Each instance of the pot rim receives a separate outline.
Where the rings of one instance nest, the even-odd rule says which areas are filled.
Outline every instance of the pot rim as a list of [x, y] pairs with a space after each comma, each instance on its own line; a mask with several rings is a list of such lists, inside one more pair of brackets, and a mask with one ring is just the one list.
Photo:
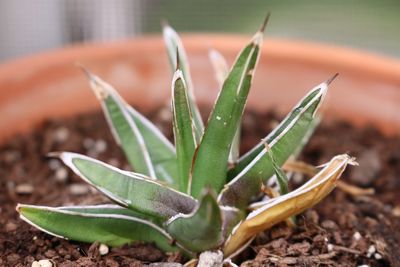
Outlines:
[[[385, 55], [363, 50], [342, 46], [294, 39], [272, 38], [264, 38], [263, 53], [284, 59], [288, 59], [300, 61], [310, 64], [316, 64], [325, 67], [336, 67], [342, 69], [351, 70], [370, 75], [382, 76], [386, 79], [392, 79], [396, 81], [400, 81], [400, 59], [395, 59]], [[64, 62], [69, 62], [81, 55], [85, 58], [98, 57], [100, 53], [101, 55], [109, 57], [118, 54], [125, 50], [131, 50], [133, 46], [160, 48], [164, 51], [160, 35], [143, 35], [145, 36], [103, 43], [99, 42], [94, 42], [82, 44], [76, 44], [23, 57], [7, 61], [0, 64], [0, 81], [10, 76], [17, 71], [33, 64], [37, 69], [50, 64], [58, 64]], [[188, 34], [182, 34], [182, 39], [186, 47], [195, 50], [204, 50], [204, 40], [206, 40], [210, 47], [223, 48], [222, 52], [226, 50], [238, 52], [249, 39], [249, 35], [225, 34], [217, 34], [203, 33], [195, 34], [192, 33]]]
[[[19, 114], [18, 103], [30, 104], [33, 98], [40, 102], [42, 94], [48, 93], [51, 88], [40, 88], [41, 83], [35, 84], [35, 90], [30, 89], [31, 84], [23, 84], [24, 78], [30, 83], [37, 72], [43, 75], [49, 72], [56, 73], [58, 80], [62, 74], [57, 71], [68, 66], [69, 76], [78, 74], [78, 69], [71, 68], [76, 59], [83, 60], [80, 62], [104, 62], [134, 54], [132, 51], [145, 51], [156, 54], [166, 54], [161, 35], [150, 35], [106, 43], [97, 43], [77, 44], [13, 60], [0, 64], [0, 111], [5, 119], [0, 125], [3, 130], [0, 133], [0, 143], [13, 134], [31, 129], [46, 118], [55, 117], [64, 117], [67, 112], [76, 114], [91, 109], [82, 107], [63, 112], [56, 112], [46, 113], [46, 109], [37, 108], [34, 114], [28, 114], [28, 120], [25, 114]], [[390, 96], [384, 95], [386, 99], [390, 100], [389, 106], [390, 114], [382, 120], [381, 113], [373, 114], [371, 109], [367, 116], [382, 130], [387, 133], [400, 133], [400, 119], [395, 115], [397, 107], [397, 87], [400, 91], [400, 60], [381, 55], [344, 47], [318, 43], [274, 38], [266, 38], [262, 50], [262, 60], [287, 62], [311, 67], [318, 70], [334, 70], [338, 69], [364, 82], [374, 79], [391, 85]], [[210, 48], [214, 48], [224, 53], [236, 55], [249, 40], [249, 35], [215, 34], [183, 34], [182, 38], [189, 55], [192, 53], [203, 54]], [[347, 108], [342, 110], [343, 106], [331, 106], [331, 113], [336, 113], [343, 117], [351, 117]], [[361, 124], [363, 120], [359, 117], [364, 115], [360, 109], [353, 116], [352, 123]], [[378, 101], [381, 89], [377, 86], [370, 97], [370, 101]], [[353, 106], [353, 99], [347, 99], [347, 106]], [[22, 82], [23, 86], [9, 87]], [[60, 108], [57, 104], [52, 103], [54, 108]], [[366, 94], [359, 90], [357, 94]], [[346, 93], [348, 86], [342, 92]]]

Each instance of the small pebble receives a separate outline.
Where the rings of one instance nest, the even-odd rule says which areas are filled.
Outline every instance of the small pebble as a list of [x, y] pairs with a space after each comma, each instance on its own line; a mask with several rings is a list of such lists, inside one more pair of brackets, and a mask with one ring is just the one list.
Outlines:
[[95, 144], [94, 148], [96, 152], [101, 153], [105, 152], [107, 149], [107, 143], [102, 139], [100, 139], [96, 141]]
[[65, 142], [68, 139], [69, 135], [69, 131], [68, 129], [64, 127], [59, 127], [61, 128], [57, 128], [54, 132], [54, 140], [59, 143]]
[[34, 267], [54, 267], [56, 266], [54, 262], [53, 264], [53, 261], [46, 259], [44, 260], [34, 261], [31, 266]]
[[61, 162], [57, 159], [51, 159], [48, 163], [50, 169], [54, 171], [61, 167]]
[[378, 178], [382, 168], [381, 158], [378, 152], [374, 150], [367, 150], [357, 157], [357, 160], [360, 166], [364, 166], [361, 168], [354, 168], [350, 175], [350, 181], [357, 185], [362, 186], [370, 186], [374, 180]]
[[303, 182], [304, 180], [304, 175], [300, 173], [293, 173], [292, 180], [295, 184], [299, 184]]
[[361, 265], [356, 266], [358, 267], [371, 267], [369, 265], [365, 264]]
[[147, 266], [150, 267], [182, 267], [183, 265], [179, 263], [169, 262], [161, 262], [157, 263], [151, 263]]
[[217, 252], [209, 251], [205, 251], [200, 254], [198, 264], [197, 266], [205, 267], [208, 266], [213, 267], [218, 266], [222, 266], [223, 259], [223, 255], [221, 251], [215, 251]]
[[42, 267], [52, 267], [56, 265], [54, 264], [53, 261], [46, 259], [44, 260], [40, 260], [39, 263], [41, 266]]
[[33, 186], [31, 184], [25, 183], [23, 184], [17, 185], [15, 189], [15, 192], [18, 194], [22, 194], [20, 195], [24, 194], [27, 195], [32, 193], [34, 190]]
[[93, 148], [95, 143], [95, 141], [93, 139], [89, 138], [85, 138], [83, 141], [83, 147], [88, 150]]
[[382, 259], [382, 255], [378, 253], [375, 253], [374, 256], [376, 260], [381, 260]]
[[66, 168], [62, 167], [61, 167], [57, 169], [55, 173], [55, 179], [60, 182], [65, 182], [67, 180], [68, 176], [68, 172]]
[[5, 227], [5, 231], [8, 232], [12, 232], [16, 230], [17, 228], [17, 224], [16, 224], [12, 222], [7, 222], [9, 223], [6, 223]]
[[319, 220], [319, 216], [317, 212], [314, 210], [308, 210], [305, 215], [308, 220], [315, 224], [318, 224]]
[[172, 114], [169, 108], [162, 108], [158, 113], [158, 115], [160, 119], [161, 120], [165, 122], [168, 122], [172, 120]]
[[355, 232], [353, 235], [354, 240], [359, 241], [362, 237], [360, 233], [359, 232]]
[[370, 245], [372, 246], [369, 246], [367, 253], [367, 257], [371, 257], [374, 253], [375, 255], [376, 249], [374, 245]]
[[332, 245], [334, 244], [329, 244], [327, 245], [327, 249], [329, 252], [333, 251], [334, 246]]
[[100, 244], [99, 249], [100, 256], [101, 254], [102, 256], [108, 254], [109, 252], [109, 248], [108, 246], [104, 244]]
[[71, 194], [76, 195], [83, 195], [88, 193], [89, 191], [89, 187], [87, 185], [83, 184], [71, 184], [69, 188]]

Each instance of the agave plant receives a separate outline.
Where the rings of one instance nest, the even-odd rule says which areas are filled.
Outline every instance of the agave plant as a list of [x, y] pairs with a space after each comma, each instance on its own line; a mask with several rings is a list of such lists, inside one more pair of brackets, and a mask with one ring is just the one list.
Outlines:
[[[98, 241], [114, 247], [135, 241], [152, 242], [166, 252], [180, 251], [190, 258], [204, 251], [222, 250], [224, 259], [229, 259], [248, 245], [257, 234], [313, 206], [331, 192], [347, 164], [354, 164], [353, 159], [345, 154], [336, 156], [329, 162], [310, 180], [292, 192], [288, 192], [287, 178], [281, 167], [289, 158], [298, 153], [308, 139], [318, 120], [317, 112], [326, 94], [330, 80], [322, 83], [310, 91], [293, 109], [279, 125], [256, 146], [239, 158], [240, 123], [262, 45], [265, 23], [239, 54], [230, 71], [223, 57], [214, 50], [210, 55], [221, 90], [205, 127], [195, 100], [189, 67], [184, 48], [176, 32], [168, 25], [164, 25], [164, 37], [171, 65], [174, 72], [171, 88], [174, 140], [175, 146], [147, 119], [126, 103], [112, 86], [86, 70], [92, 88], [100, 102], [116, 142], [120, 145], [135, 172], [122, 170], [87, 156], [67, 152], [53, 153], [85, 181], [116, 203], [90, 206], [48, 207], [18, 204], [17, 209], [22, 219], [49, 234], [63, 238], [86, 242]], [[266, 189], [276, 183], [281, 194], [272, 197], [266, 196]]]

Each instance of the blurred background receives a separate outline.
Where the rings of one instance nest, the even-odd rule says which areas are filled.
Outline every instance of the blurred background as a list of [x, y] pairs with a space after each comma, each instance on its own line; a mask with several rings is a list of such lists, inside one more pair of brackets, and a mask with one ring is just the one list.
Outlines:
[[45, 0], [1, 0], [0, 5], [0, 62], [46, 50], [84, 42], [103, 42], [157, 33], [161, 31], [160, 20], [166, 20], [180, 32], [221, 32], [250, 34], [254, 32], [267, 12], [271, 12], [273, 18], [268, 26], [267, 36], [330, 43], [367, 50], [400, 58], [400, 0], [337, 0], [333, 1], [259, 0], [246, 1], [230, 0], [168, 0]]

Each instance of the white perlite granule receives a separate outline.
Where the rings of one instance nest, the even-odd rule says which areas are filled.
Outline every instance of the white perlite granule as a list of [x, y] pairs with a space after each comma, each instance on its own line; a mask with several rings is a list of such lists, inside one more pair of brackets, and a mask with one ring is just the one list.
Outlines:
[[220, 251], [206, 251], [200, 254], [198, 263], [197, 267], [221, 267], [223, 263], [223, 253]]

